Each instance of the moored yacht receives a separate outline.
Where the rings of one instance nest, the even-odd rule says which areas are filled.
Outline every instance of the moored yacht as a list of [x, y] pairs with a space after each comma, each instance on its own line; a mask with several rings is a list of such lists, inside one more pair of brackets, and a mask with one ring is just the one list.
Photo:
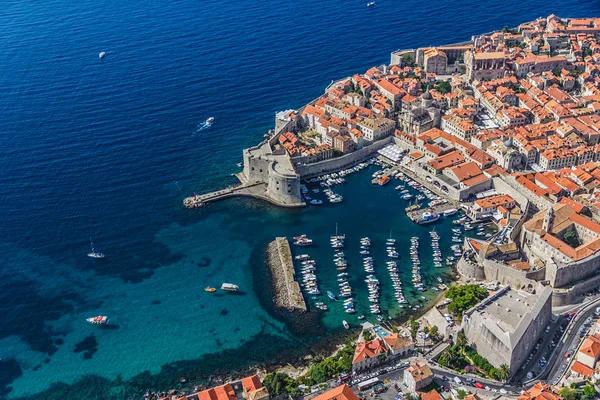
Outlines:
[[93, 324], [99, 324], [97, 325], [107, 324], [108, 322], [108, 317], [106, 316], [97, 316], [95, 317], [87, 318], [86, 321]]

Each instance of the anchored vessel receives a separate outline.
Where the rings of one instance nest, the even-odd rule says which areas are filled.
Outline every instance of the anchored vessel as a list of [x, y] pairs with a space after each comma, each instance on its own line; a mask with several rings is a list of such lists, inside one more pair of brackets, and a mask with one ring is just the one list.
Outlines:
[[229, 283], [223, 283], [221, 287], [222, 290], [229, 291], [236, 291], [240, 288], [237, 285]]
[[108, 317], [106, 316], [95, 316], [97, 317], [86, 318], [87, 322], [94, 324], [98, 324], [100, 325], [109, 323], [108, 322]]
[[98, 252], [95, 251], [93, 242], [91, 238], [90, 237], [91, 251], [88, 255], [89, 257], [98, 259], [102, 259], [106, 256], [102, 253]]

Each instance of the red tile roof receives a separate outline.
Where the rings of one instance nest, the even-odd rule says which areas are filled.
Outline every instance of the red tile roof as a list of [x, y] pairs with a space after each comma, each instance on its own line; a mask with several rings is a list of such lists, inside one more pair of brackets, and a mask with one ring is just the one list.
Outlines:
[[328, 391], [314, 398], [313, 400], [359, 400], [355, 393], [352, 391], [348, 385], [345, 384], [343, 385]]

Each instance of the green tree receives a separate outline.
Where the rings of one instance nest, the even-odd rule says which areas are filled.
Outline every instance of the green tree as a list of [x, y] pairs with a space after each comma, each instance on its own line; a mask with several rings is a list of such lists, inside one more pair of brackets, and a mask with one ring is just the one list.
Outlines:
[[570, 246], [574, 248], [578, 247], [579, 245], [579, 240], [577, 234], [573, 228], [570, 228], [564, 233], [563, 238], [564, 242], [568, 244]]
[[458, 316], [462, 316], [462, 313], [475, 305], [488, 296], [488, 291], [474, 284], [468, 284], [470, 285], [456, 286], [452, 286], [446, 293], [446, 297], [453, 300], [448, 306], [448, 310], [452, 313]]
[[423, 332], [426, 336], [427, 335], [430, 333], [430, 329], [427, 325], [426, 327], [424, 327]]
[[588, 400], [594, 399], [596, 395], [596, 391], [594, 386], [590, 384], [586, 384], [582, 389], [583, 395], [583, 399]]
[[363, 332], [363, 338], [367, 341], [369, 341], [373, 339], [373, 337], [372, 333], [368, 330], [367, 330]]
[[509, 27], [505, 25], [502, 30], [502, 32], [507, 33], [509, 32]]
[[559, 393], [563, 398], [563, 400], [579, 400], [580, 396], [579, 392], [576, 390], [572, 389], [568, 387], [565, 387], [559, 391]]
[[327, 379], [327, 375], [325, 371], [325, 370], [321, 364], [317, 364], [317, 365], [312, 366], [309, 371], [309, 374], [312, 379], [317, 383], [321, 383], [326, 381]]
[[265, 376], [263, 383], [271, 395], [277, 396], [287, 391], [286, 389], [293, 381], [287, 374], [283, 373], [272, 373]]
[[459, 347], [463, 348], [466, 347], [467, 343], [467, 339], [466, 336], [463, 331], [460, 331], [457, 336], [456, 343]]
[[498, 378], [503, 381], [507, 381], [511, 374], [511, 372], [510, 367], [506, 364], [502, 364], [499, 369], [498, 372]]
[[592, 56], [593, 53], [591, 49], [589, 48], [588, 48], [583, 52], [583, 56], [584, 58], [588, 56]]
[[464, 390], [461, 389], [457, 390], [457, 395], [458, 399], [463, 400], [468, 394], [469, 393]]
[[411, 316], [409, 319], [409, 323], [411, 331], [411, 336], [413, 340], [415, 340], [417, 335], [418, 330], [420, 325], [419, 324], [414, 318], [414, 316]]
[[410, 54], [406, 53], [402, 56], [402, 63], [403, 65], [407, 65], [412, 67], [414, 65], [414, 61]]
[[381, 354], [378, 356], [378, 360], [381, 361], [385, 361], [387, 357], [386, 356], [385, 354]]
[[450, 82], [446, 81], [441, 81], [443, 82], [440, 82], [435, 85], [435, 89], [439, 92], [443, 94], [444, 94], [448, 93], [452, 91], [452, 88]]
[[439, 334], [439, 330], [437, 326], [432, 326], [429, 333], [430, 337], [432, 341], [437, 342], [441, 339]]

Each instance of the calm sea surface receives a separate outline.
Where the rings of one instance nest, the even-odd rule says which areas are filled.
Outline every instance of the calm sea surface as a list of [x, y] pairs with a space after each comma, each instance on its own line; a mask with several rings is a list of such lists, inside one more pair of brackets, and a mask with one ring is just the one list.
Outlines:
[[[405, 253], [411, 235], [420, 235], [426, 283], [451, 271], [432, 269], [427, 230], [409, 223], [402, 211], [406, 205], [390, 185], [382, 188], [369, 185], [372, 168], [349, 177], [346, 185], [336, 190], [346, 198], [343, 204], [285, 211], [253, 200], [232, 199], [195, 212], [182, 209], [182, 196], [215, 189], [232, 183], [243, 148], [255, 143], [272, 126], [275, 110], [297, 108], [319, 95], [330, 81], [388, 61], [391, 50], [469, 40], [470, 36], [553, 13], [563, 16], [599, 16], [598, 2], [510, 0], [475, 3], [468, 1], [380, 1], [370, 9], [363, 0], [294, 2], [277, 0], [219, 2], [210, 0], [150, 1], [6, 1], [0, 9], [0, 398], [113, 399], [137, 398], [147, 388], [165, 389], [176, 385], [178, 376], [196, 380], [218, 370], [237, 370], [253, 364], [293, 355], [287, 349], [305, 352], [311, 344], [340, 330], [345, 315], [336, 303], [322, 319], [316, 313], [298, 325], [271, 310], [263, 248], [274, 236], [310, 235], [318, 245], [307, 251], [320, 262], [321, 290], [337, 288], [327, 240], [337, 224], [347, 236], [353, 286], [359, 294], [359, 313], [366, 312], [364, 273], [359, 269], [358, 238], [371, 236], [383, 292], [382, 306], [393, 315], [403, 315], [392, 300], [387, 271], [383, 268], [385, 239], [391, 230]], [[242, 289], [239, 295], [208, 295], [202, 288], [226, 281], [237, 283]], [[105, 330], [85, 323], [86, 316], [107, 314], [115, 324]], [[107, 257], [103, 262], [87, 258], [90, 236]], [[447, 254], [449, 223], [437, 224]], [[198, 130], [199, 124], [212, 115], [216, 121], [210, 130]], [[408, 281], [409, 268], [405, 263], [402, 275]], [[407, 289], [414, 304], [417, 294]]]

